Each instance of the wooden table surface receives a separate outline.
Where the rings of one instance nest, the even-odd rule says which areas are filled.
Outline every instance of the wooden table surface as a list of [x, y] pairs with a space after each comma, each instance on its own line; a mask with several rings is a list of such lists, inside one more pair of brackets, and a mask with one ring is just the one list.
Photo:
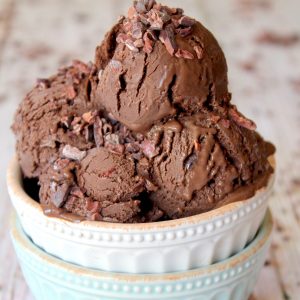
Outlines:
[[[164, 3], [185, 7], [186, 13], [202, 20], [214, 33], [225, 51], [229, 68], [230, 88], [233, 93], [233, 102], [237, 103], [241, 111], [256, 120], [260, 132], [277, 145], [277, 178], [271, 207], [276, 223], [272, 245], [267, 262], [262, 272], [253, 297], [257, 300], [300, 300], [300, 106], [300, 0], [197, 0], [169, 1]], [[0, 208], [0, 299], [7, 300], [29, 300], [33, 299], [25, 283], [10, 242], [8, 224], [11, 207], [5, 185], [5, 171], [8, 162], [14, 151], [14, 140], [10, 128], [14, 111], [24, 95], [35, 82], [35, 78], [50, 75], [61, 65], [69, 64], [72, 58], [77, 58], [87, 61], [93, 59], [95, 45], [102, 39], [104, 33], [118, 16], [126, 11], [129, 1], [125, 0], [50, 0], [0, 0], [0, 171], [0, 188], [1, 193]]]

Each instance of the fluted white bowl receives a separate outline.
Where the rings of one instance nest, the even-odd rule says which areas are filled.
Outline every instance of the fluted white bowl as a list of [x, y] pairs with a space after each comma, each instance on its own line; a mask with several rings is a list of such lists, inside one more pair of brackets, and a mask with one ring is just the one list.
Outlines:
[[11, 234], [14, 246], [26, 280], [36, 300], [134, 300], [162, 300], [166, 299], [179, 300], [247, 300], [253, 289], [262, 266], [270, 243], [270, 237], [272, 229], [272, 219], [270, 213], [268, 213], [262, 226], [255, 238], [246, 248], [231, 258], [216, 264], [185, 272], [152, 275], [138, 274], [124, 274], [99, 271], [81, 267], [63, 261], [48, 254], [36, 246], [25, 234], [15, 216], [11, 224]]
[[42, 248], [47, 252], [68, 262], [75, 263], [82, 266], [107, 271], [131, 273], [163, 273], [189, 270], [212, 264], [221, 261], [242, 250], [254, 237], [264, 218], [274, 179], [272, 175], [266, 188], [259, 189], [254, 196], [246, 200], [232, 203], [206, 213], [176, 220], [142, 224], [121, 224], [93, 221], [84, 221], [80, 223], [76, 223], [57, 218], [45, 217], [40, 205], [26, 194], [22, 186], [22, 177], [19, 165], [16, 158], [11, 161], [7, 174], [7, 183], [10, 197], [25, 231], [32, 239], [34, 243]]

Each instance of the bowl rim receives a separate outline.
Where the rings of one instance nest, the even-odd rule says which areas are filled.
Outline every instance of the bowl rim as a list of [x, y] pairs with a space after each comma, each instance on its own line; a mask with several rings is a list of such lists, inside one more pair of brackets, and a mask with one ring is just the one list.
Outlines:
[[[117, 230], [115, 229], [130, 231], [140, 231], [163, 229], [197, 224], [201, 222], [206, 222], [233, 212], [240, 208], [247, 202], [269, 191], [272, 187], [275, 177], [275, 172], [271, 174], [268, 180], [268, 184], [256, 191], [252, 197], [238, 201], [230, 203], [207, 212], [188, 217], [172, 220], [154, 222], [144, 223], [115, 223], [99, 221], [91, 221], [85, 220], [78, 223], [67, 220], [57, 217], [48, 217], [44, 215], [41, 205], [29, 196], [24, 190], [22, 183], [21, 169], [16, 154], [15, 154], [9, 163], [7, 170], [6, 177], [7, 185], [10, 196], [16, 197], [37, 213], [41, 214], [55, 222], [63, 224], [70, 227], [78, 227], [95, 230], [96, 229], [100, 229]], [[268, 159], [275, 171], [275, 156], [271, 155]]]
[[62, 271], [70, 272], [76, 276], [86, 276], [94, 278], [118, 281], [125, 281], [128, 283], [141, 282], [173, 281], [193, 278], [206, 275], [212, 275], [217, 272], [221, 272], [236, 267], [252, 257], [262, 249], [269, 241], [272, 233], [273, 225], [273, 218], [269, 208], [263, 222], [256, 236], [243, 250], [227, 259], [211, 265], [187, 271], [161, 274], [137, 274], [110, 272], [87, 268], [64, 261], [45, 252], [31, 241], [24, 231], [15, 212], [12, 214], [10, 222], [10, 234], [14, 244], [22, 251], [27, 252], [29, 256], [34, 256], [43, 263], [44, 263]]

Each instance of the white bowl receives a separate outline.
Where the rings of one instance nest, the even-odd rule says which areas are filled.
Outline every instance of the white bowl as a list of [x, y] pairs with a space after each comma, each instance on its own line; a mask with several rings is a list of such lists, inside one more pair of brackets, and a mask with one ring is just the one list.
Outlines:
[[181, 272], [157, 275], [125, 274], [99, 271], [81, 267], [65, 262], [46, 253], [36, 246], [24, 233], [17, 219], [13, 218], [11, 224], [11, 236], [26, 280], [34, 295], [37, 300], [124, 300], [161, 300], [165, 299], [180, 300], [246, 300], [252, 292], [259, 273], [264, 262], [266, 254], [270, 244], [270, 236], [272, 229], [272, 219], [270, 213], [268, 213], [262, 226], [254, 240], [243, 250], [234, 256], [220, 263], [186, 272]]
[[48, 217], [44, 215], [40, 205], [26, 194], [22, 186], [22, 179], [20, 167], [15, 157], [10, 164], [7, 174], [7, 183], [10, 196], [25, 231], [32, 239], [34, 243], [50, 253], [68, 262], [75, 263], [79, 265], [106, 271], [133, 273], [163, 273], [188, 270], [205, 266], [221, 261], [242, 250], [248, 242], [252, 240], [262, 222], [266, 212], [269, 197], [275, 176], [270, 177], [268, 185], [256, 192], [255, 196], [247, 200], [236, 202], [202, 214], [176, 220], [141, 224], [121, 224], [93, 221], [84, 221], [80, 223], [75, 223], [61, 219]]

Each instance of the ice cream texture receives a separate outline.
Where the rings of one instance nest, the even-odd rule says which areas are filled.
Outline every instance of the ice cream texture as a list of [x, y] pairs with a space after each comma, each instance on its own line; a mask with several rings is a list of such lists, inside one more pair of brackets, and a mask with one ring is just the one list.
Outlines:
[[231, 95], [228, 90], [227, 67], [224, 53], [213, 35], [199, 22], [185, 15], [182, 9], [169, 8], [151, 0], [140, 0], [133, 3], [126, 16], [122, 17], [105, 36], [104, 40], [96, 49], [94, 62], [86, 64], [76, 59], [70, 67], [60, 69], [57, 74], [47, 79], [39, 79], [37, 84], [21, 103], [15, 117], [13, 128], [17, 141], [17, 153], [24, 177], [39, 179], [39, 200], [46, 214], [77, 220], [88, 220], [127, 223], [160, 221], [185, 217], [205, 212], [234, 201], [247, 199], [268, 182], [273, 170], [268, 160], [275, 150], [274, 146], [263, 139], [256, 131], [255, 123], [243, 115], [231, 101]]

